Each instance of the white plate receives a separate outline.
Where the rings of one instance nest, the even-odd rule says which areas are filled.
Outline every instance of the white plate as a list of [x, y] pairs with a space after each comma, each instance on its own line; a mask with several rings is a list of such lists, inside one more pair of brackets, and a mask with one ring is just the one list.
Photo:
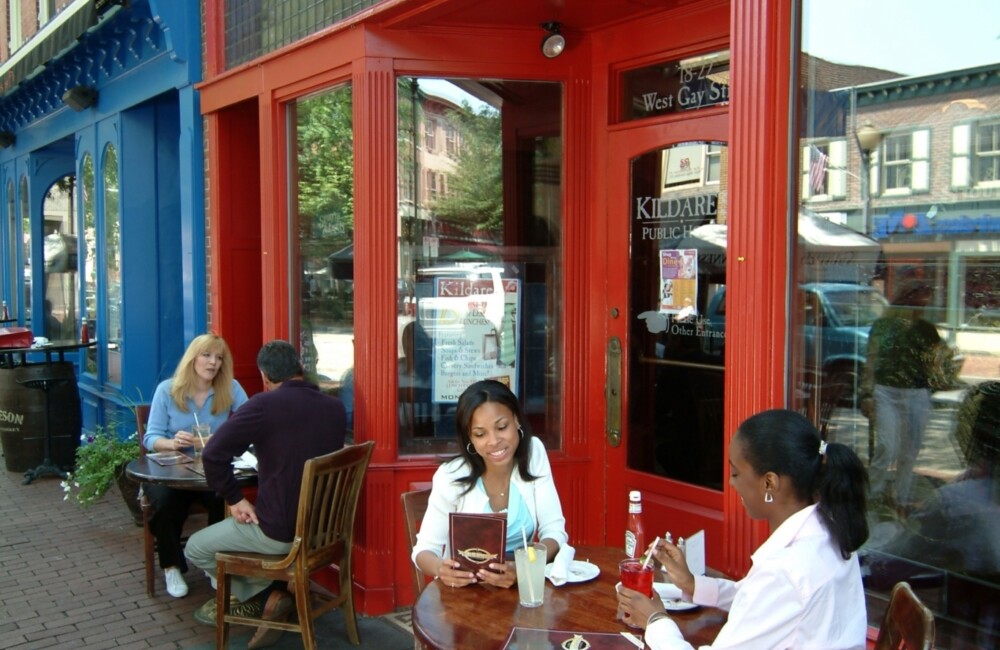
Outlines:
[[570, 565], [567, 577], [567, 582], [572, 583], [586, 582], [595, 578], [600, 574], [600, 569], [597, 565], [584, 561], [573, 561]]
[[682, 600], [682, 593], [680, 589], [671, 583], [662, 583], [654, 582], [654, 591], [659, 595], [664, 607], [668, 611], [687, 611], [699, 607], [697, 604]]

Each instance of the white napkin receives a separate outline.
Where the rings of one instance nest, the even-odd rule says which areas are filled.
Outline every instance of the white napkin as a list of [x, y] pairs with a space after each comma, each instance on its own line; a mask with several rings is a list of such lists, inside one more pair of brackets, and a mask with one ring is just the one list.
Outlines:
[[234, 469], [250, 469], [257, 470], [257, 458], [253, 453], [246, 451], [239, 457], [234, 458], [232, 462]]
[[563, 544], [552, 562], [545, 567], [545, 576], [556, 586], [560, 586], [566, 583], [570, 566], [575, 556], [575, 548], [567, 544]]

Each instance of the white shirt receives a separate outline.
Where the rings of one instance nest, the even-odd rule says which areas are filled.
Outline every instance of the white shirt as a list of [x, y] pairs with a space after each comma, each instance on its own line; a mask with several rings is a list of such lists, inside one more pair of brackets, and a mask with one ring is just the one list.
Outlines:
[[[441, 557], [451, 557], [448, 544], [449, 512], [467, 512], [480, 513], [488, 511], [488, 494], [475, 488], [464, 494], [460, 494], [466, 486], [455, 481], [470, 474], [470, 468], [463, 458], [456, 458], [440, 466], [432, 478], [432, 489], [425, 514], [411, 556], [414, 562], [421, 551], [430, 551]], [[517, 489], [535, 524], [538, 539], [553, 539], [561, 546], [568, 541], [564, 518], [544, 445], [536, 438], [531, 438], [531, 450], [528, 473], [539, 478], [528, 483], [522, 479], [516, 465], [511, 475], [511, 489]]]
[[[812, 505], [794, 514], [779, 526], [752, 556], [752, 569], [740, 582], [697, 576], [692, 602], [729, 610], [728, 620], [710, 648], [769, 649], [863, 650], [866, 646], [867, 616], [859, 563], [855, 553], [847, 561], [841, 557], [839, 549]], [[644, 640], [654, 650], [691, 649], [691, 645], [684, 640], [676, 624], [668, 618], [662, 618], [649, 625]]]

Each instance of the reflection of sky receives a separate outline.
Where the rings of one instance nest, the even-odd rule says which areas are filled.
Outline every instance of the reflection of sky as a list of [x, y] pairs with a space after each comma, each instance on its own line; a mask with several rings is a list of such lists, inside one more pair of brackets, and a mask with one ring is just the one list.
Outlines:
[[803, 0], [803, 50], [831, 62], [862, 65], [891, 70], [909, 76], [930, 74], [1000, 62], [1000, 2], [996, 0], [961, 0], [957, 2], [943, 2], [935, 0]]
[[419, 78], [419, 84], [420, 88], [429, 94], [442, 97], [453, 102], [458, 106], [462, 106], [465, 101], [478, 113], [487, 104], [444, 79], [437, 79]]

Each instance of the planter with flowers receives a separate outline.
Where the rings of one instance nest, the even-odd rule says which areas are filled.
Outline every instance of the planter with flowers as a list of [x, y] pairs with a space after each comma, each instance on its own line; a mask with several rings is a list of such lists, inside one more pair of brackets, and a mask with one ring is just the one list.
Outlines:
[[113, 483], [117, 484], [136, 524], [142, 525], [142, 514], [138, 499], [139, 485], [125, 476], [125, 465], [139, 456], [139, 441], [136, 432], [122, 440], [114, 427], [97, 426], [93, 432], [84, 432], [81, 438], [81, 445], [77, 451], [74, 471], [62, 482], [66, 500], [72, 500], [84, 507], [91, 505], [103, 497]]

